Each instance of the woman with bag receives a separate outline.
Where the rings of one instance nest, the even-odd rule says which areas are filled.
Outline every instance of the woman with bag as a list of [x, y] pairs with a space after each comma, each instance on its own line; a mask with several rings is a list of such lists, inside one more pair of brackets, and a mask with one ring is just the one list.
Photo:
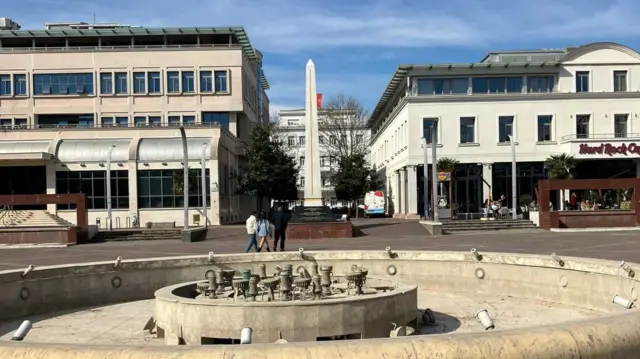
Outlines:
[[268, 236], [270, 235], [270, 224], [267, 218], [266, 213], [262, 212], [259, 219], [256, 224], [256, 232], [259, 239], [258, 253], [262, 250], [263, 245], [266, 244], [267, 252], [271, 252], [269, 246]]

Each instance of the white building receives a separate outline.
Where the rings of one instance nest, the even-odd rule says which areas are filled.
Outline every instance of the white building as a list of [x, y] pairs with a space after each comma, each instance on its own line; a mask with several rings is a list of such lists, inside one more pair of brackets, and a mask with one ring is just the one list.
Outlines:
[[[304, 167], [305, 155], [305, 134], [306, 118], [304, 109], [296, 109], [294, 110], [282, 110], [278, 112], [277, 125], [278, 131], [285, 144], [289, 150], [289, 154], [296, 159], [296, 161], [299, 166], [299, 176], [298, 180], [299, 192], [299, 198], [303, 197], [303, 190], [305, 179]], [[333, 133], [323, 133], [321, 125], [320, 143], [321, 141], [320, 152], [321, 180], [323, 199], [323, 203], [331, 208], [347, 206], [337, 199], [330, 179], [332, 171], [337, 170], [337, 160], [329, 155], [328, 146], [323, 146], [324, 141], [335, 141]], [[369, 132], [363, 129], [354, 135], [353, 140], [363, 142], [367, 141]], [[319, 109], [319, 122], [322, 123], [323, 119], [323, 110]]]
[[386, 177], [386, 185], [390, 195], [389, 208], [395, 216], [413, 218], [423, 213], [423, 153], [421, 137], [430, 138], [433, 124], [437, 121], [437, 156], [455, 158], [460, 162], [454, 173], [455, 180], [452, 188], [453, 206], [460, 213], [478, 212], [484, 198], [504, 195], [511, 201], [511, 153], [508, 136], [513, 135], [516, 143], [517, 161], [517, 196], [530, 195], [535, 198], [535, 183], [546, 176], [543, 161], [553, 154], [568, 153], [580, 160], [577, 170], [576, 178], [640, 177], [640, 68], [640, 54], [628, 47], [613, 43], [594, 43], [585, 46], [555, 50], [491, 52], [478, 63], [460, 63], [399, 66], [369, 120], [372, 130], [372, 160]]

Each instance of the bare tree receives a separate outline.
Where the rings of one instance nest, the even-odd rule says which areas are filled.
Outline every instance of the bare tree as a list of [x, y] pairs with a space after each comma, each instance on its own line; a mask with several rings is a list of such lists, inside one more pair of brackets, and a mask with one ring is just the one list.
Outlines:
[[356, 155], [367, 155], [368, 151], [369, 131], [367, 127], [368, 116], [368, 112], [365, 108], [358, 100], [353, 97], [339, 94], [328, 99], [318, 111], [320, 139], [320, 143], [324, 153], [338, 161], [343, 158], [350, 157]]

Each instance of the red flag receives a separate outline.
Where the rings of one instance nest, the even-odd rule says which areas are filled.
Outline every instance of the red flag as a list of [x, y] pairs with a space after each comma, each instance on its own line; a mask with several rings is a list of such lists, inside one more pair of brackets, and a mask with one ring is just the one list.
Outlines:
[[323, 94], [319, 93], [317, 95], [317, 107], [320, 108], [322, 107], [322, 95]]

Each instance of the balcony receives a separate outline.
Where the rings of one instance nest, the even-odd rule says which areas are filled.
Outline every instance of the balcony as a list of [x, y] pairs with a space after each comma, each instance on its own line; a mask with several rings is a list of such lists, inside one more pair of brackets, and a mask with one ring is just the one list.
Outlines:
[[640, 133], [596, 133], [594, 134], [589, 134], [585, 135], [577, 134], [573, 134], [562, 136], [560, 143], [586, 142], [608, 141], [612, 141], [616, 142], [621, 141], [623, 142], [631, 140], [636, 140], [640, 139]]

